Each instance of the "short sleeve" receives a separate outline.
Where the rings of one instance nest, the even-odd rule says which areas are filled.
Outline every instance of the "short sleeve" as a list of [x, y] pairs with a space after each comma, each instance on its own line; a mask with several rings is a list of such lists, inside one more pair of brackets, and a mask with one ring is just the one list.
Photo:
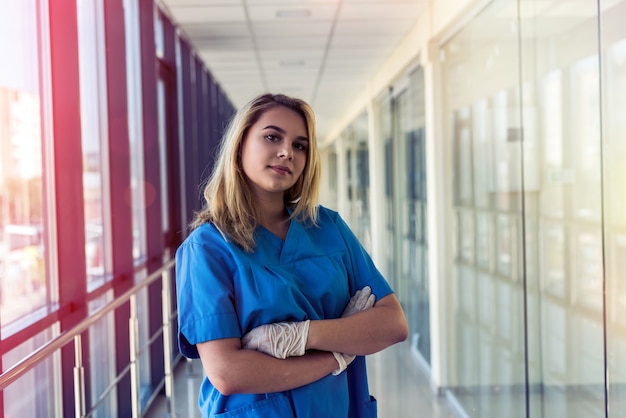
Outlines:
[[211, 231], [211, 225], [204, 225], [194, 231], [176, 251], [176, 289], [178, 308], [178, 342], [181, 353], [188, 358], [199, 358], [195, 345], [202, 342], [224, 338], [241, 338], [241, 332], [234, 304], [233, 278], [236, 273], [236, 266], [225, 249], [225, 242], [215, 230]]
[[388, 295], [394, 293], [387, 281], [379, 271], [371, 257], [367, 252], [358, 239], [338, 213], [335, 213], [334, 222], [348, 249], [349, 281], [351, 294], [361, 289], [366, 286], [370, 286], [378, 301]]

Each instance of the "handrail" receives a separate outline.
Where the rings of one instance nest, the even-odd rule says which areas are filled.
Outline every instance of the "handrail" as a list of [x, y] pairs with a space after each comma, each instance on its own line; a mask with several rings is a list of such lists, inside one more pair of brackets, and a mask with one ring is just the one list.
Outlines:
[[152, 273], [146, 278], [121, 295], [117, 297], [111, 302], [101, 308], [72, 328], [64, 332], [39, 348], [22, 360], [8, 369], [0, 375], [0, 391], [1, 391], [31, 370], [42, 361], [49, 357], [55, 352], [69, 343], [77, 336], [81, 334], [103, 317], [129, 301], [133, 295], [145, 287], [151, 284], [161, 277], [164, 272], [172, 268], [175, 264], [175, 258], [167, 262], [157, 270]]

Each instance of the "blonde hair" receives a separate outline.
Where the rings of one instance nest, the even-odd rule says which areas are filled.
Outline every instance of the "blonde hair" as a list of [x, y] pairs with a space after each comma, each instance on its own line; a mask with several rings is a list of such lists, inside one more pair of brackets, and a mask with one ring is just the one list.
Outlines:
[[269, 109], [282, 106], [292, 110], [302, 116], [306, 126], [309, 142], [305, 167], [299, 179], [284, 195], [284, 203], [292, 211], [289, 219], [317, 225], [318, 205], [318, 197], [320, 178], [320, 161], [315, 132], [315, 116], [313, 110], [305, 101], [280, 94], [263, 94], [253, 99], [234, 115], [220, 143], [218, 156], [212, 172], [204, 189], [205, 207], [196, 214], [191, 226], [195, 228], [207, 222], [212, 222], [224, 236], [250, 253], [255, 247], [254, 234], [259, 216], [257, 207], [254, 203], [252, 193], [241, 165], [240, 149], [249, 129]]

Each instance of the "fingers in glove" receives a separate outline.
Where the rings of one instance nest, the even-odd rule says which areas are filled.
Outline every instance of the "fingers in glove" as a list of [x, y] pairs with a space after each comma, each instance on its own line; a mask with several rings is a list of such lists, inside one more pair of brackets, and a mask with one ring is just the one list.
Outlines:
[[376, 298], [374, 294], [371, 294], [366, 301], [363, 309], [362, 310], [368, 309], [374, 306], [376, 299]]
[[355, 302], [355, 306], [359, 312], [367, 308], [366, 307], [366, 306], [369, 299], [372, 294], [371, 289], [368, 285], [361, 290], [356, 292], [354, 297], [356, 298]]
[[301, 322], [277, 323], [263, 325], [256, 328], [245, 334], [241, 341], [243, 349], [251, 349], [256, 350], [280, 359], [284, 359], [291, 356], [304, 356], [310, 321], [310, 320]]

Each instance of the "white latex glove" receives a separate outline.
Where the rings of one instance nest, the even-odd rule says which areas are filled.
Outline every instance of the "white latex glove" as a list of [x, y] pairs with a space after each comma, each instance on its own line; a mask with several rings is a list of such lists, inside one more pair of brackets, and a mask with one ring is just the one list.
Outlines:
[[339, 368], [333, 371], [332, 373], [334, 376], [338, 375], [344, 371], [348, 366], [356, 357], [355, 355], [350, 355], [342, 353], [334, 352], [333, 353], [333, 354], [339, 365]]
[[262, 325], [253, 329], [242, 338], [242, 345], [244, 349], [253, 349], [270, 355], [276, 358], [283, 359], [292, 356], [301, 356], [305, 354], [305, 349], [308, 335], [310, 320], [300, 322], [285, 322]]
[[[367, 286], [360, 290], [358, 290], [351, 298], [344, 310], [341, 317], [347, 317], [370, 308], [375, 304], [375, 295], [371, 293], [371, 288]], [[337, 375], [344, 371], [351, 362], [355, 359], [355, 355], [333, 352], [333, 354], [339, 365], [339, 368], [332, 372], [333, 375]]]
[[370, 308], [374, 305], [376, 299], [375, 295], [371, 293], [371, 289], [368, 285], [361, 290], [357, 290], [351, 298], [349, 302], [346, 306], [341, 316], [342, 318], [347, 317]]

